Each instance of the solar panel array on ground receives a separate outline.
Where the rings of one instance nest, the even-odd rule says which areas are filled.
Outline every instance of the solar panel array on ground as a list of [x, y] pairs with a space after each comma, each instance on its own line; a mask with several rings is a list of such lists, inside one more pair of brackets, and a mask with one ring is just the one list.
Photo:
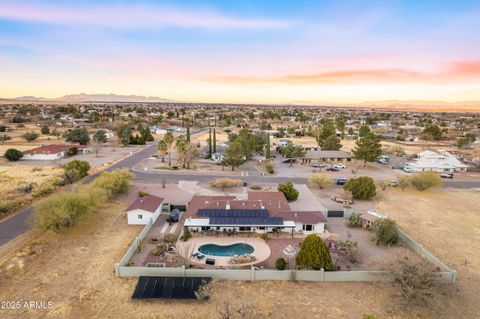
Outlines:
[[265, 217], [269, 217], [269, 211], [265, 209], [199, 209], [197, 213], [199, 217], [258, 217], [256, 218]]
[[209, 217], [209, 225], [283, 225], [283, 219], [276, 217], [265, 217], [261, 218], [249, 217], [241, 218], [243, 217]]
[[201, 286], [211, 282], [211, 277], [145, 277], [141, 276], [138, 282], [131, 299], [196, 299], [195, 293]]

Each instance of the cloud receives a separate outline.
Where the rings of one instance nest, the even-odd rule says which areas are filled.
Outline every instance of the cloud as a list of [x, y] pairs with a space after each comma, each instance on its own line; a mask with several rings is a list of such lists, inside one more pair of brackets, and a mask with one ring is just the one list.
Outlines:
[[350, 84], [369, 83], [389, 84], [427, 82], [449, 82], [460, 79], [478, 79], [480, 76], [480, 60], [476, 61], [459, 61], [443, 65], [435, 72], [428, 72], [408, 69], [398, 68], [364, 69], [345, 69], [331, 70], [323, 72], [314, 72], [294, 73], [271, 76], [235, 76], [213, 75], [205, 79], [214, 82], [221, 82], [233, 84], [263, 83], [288, 84], [330, 84], [337, 83]]
[[291, 25], [291, 21], [287, 21], [267, 18], [241, 17], [230, 16], [216, 11], [201, 9], [197, 10], [158, 6], [154, 5], [120, 5], [102, 6], [96, 5], [88, 7], [58, 6], [34, 4], [18, 4], [0, 3], [0, 18], [17, 21], [21, 21], [70, 25], [91, 25], [115, 28], [148, 28], [169, 27], [215, 29], [282, 29], [287, 28]]

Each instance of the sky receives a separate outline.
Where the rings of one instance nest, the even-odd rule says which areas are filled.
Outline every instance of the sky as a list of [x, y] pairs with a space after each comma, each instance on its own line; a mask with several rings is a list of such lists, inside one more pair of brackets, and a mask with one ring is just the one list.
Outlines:
[[181, 101], [243, 103], [299, 103], [312, 104], [394, 100], [422, 100], [457, 101], [480, 100], [480, 1], [423, 0], [355, 1], [252, 0], [206, 1], [62, 1], [0, 0], [0, 97], [37, 96], [53, 98], [69, 94], [86, 93], [93, 94], [108, 93], [152, 96]]

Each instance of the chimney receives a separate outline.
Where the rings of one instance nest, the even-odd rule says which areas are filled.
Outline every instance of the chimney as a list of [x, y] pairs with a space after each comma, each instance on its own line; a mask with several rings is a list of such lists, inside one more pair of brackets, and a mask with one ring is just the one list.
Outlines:
[[230, 208], [230, 203], [231, 202], [227, 201], [225, 209], [229, 210]]
[[263, 203], [264, 202], [260, 202], [260, 207], [261, 209], [265, 209], [265, 207]]

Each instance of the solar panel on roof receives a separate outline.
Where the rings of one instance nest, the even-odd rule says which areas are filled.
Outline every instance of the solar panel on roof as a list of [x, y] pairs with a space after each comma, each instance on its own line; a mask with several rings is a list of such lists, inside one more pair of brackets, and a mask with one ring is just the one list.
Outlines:
[[212, 225], [283, 225], [283, 219], [278, 217], [249, 217], [245, 218], [241, 217], [209, 217], [209, 224]]

